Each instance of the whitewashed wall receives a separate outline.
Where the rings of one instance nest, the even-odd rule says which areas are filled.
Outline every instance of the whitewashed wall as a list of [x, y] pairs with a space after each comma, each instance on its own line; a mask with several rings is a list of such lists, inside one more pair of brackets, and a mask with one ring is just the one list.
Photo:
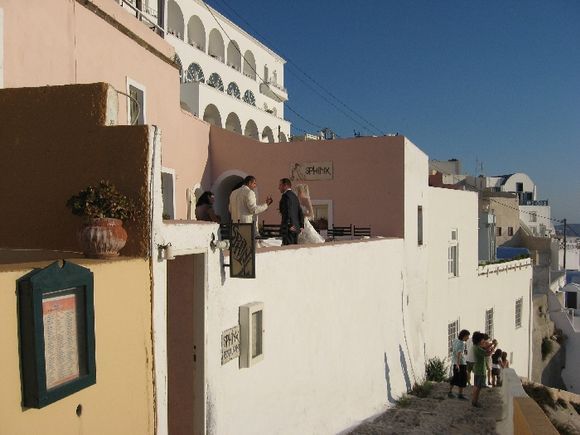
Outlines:
[[[388, 402], [404, 393], [411, 381], [404, 373], [408, 372], [401, 310], [403, 243], [401, 239], [385, 239], [297, 249], [283, 249], [257, 254], [257, 280], [225, 279], [222, 287], [220, 280], [209, 283], [207, 311], [207, 368], [208, 433], [223, 434], [329, 434], [336, 433], [384, 409]], [[221, 332], [238, 324], [238, 307], [251, 302], [264, 302], [264, 359], [251, 368], [239, 369], [237, 359], [222, 366], [220, 360]]]
[[562, 311], [562, 305], [555, 294], [550, 291], [547, 292], [550, 314], [550, 319], [554, 322], [556, 327], [562, 330], [563, 334], [567, 337], [565, 346], [566, 348], [565, 357], [566, 359], [565, 366], [561, 374], [567, 390], [576, 394], [580, 394], [580, 370], [578, 370], [578, 365], [580, 361], [580, 328], [578, 328], [578, 317], [572, 317], [566, 311]]
[[[477, 262], [477, 194], [446, 189], [429, 188], [429, 206], [430, 212], [428, 224], [429, 263], [427, 323], [429, 327], [426, 332], [426, 352], [428, 358], [435, 356], [443, 357], [447, 355], [447, 325], [458, 319], [460, 329], [485, 331], [485, 311], [490, 308], [494, 308], [494, 336], [499, 340], [499, 347], [508, 352], [513, 352], [513, 366], [520, 376], [527, 376], [529, 372], [530, 340], [529, 338], [530, 300], [532, 269], [529, 259], [479, 268]], [[459, 277], [449, 277], [447, 271], [447, 250], [451, 228], [457, 228], [459, 245]], [[523, 297], [522, 324], [520, 328], [515, 328], [515, 302], [519, 297]]]
[[[428, 279], [427, 270], [431, 246], [427, 241], [429, 236], [427, 222], [432, 218], [428, 192], [428, 156], [410, 141], [405, 138], [404, 159], [405, 170], [404, 181], [404, 205], [405, 209], [404, 218], [404, 231], [405, 259], [403, 272], [405, 285], [403, 298], [404, 318], [405, 325], [412, 333], [408, 335], [407, 340], [410, 356], [410, 367], [417, 378], [422, 378], [424, 373], [425, 353], [425, 333], [429, 328], [424, 313], [429, 310], [427, 294], [428, 288]], [[423, 214], [423, 243], [419, 246], [418, 239], [418, 206], [422, 206]]]

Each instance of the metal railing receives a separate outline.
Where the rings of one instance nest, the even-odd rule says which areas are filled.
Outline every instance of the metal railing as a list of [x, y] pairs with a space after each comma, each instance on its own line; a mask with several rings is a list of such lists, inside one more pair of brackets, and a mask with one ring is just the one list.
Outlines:
[[164, 28], [160, 26], [157, 22], [158, 15], [158, 11], [146, 5], [141, 6], [142, 10], [138, 7], [137, 0], [117, 0], [121, 7], [127, 7], [135, 13], [135, 17], [140, 21], [144, 22], [146, 26], [157, 33], [162, 36], [165, 34]]

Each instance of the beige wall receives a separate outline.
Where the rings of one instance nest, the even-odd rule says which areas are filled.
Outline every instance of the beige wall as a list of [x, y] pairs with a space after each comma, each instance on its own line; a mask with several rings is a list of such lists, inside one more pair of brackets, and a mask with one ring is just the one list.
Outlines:
[[269, 223], [279, 223], [278, 203], [280, 196], [277, 183], [281, 177], [290, 177], [291, 165], [297, 162], [333, 161], [334, 180], [306, 181], [309, 186], [312, 199], [333, 201], [334, 224], [339, 226], [351, 224], [362, 226], [372, 225], [373, 235], [403, 237], [404, 221], [404, 137], [359, 138], [327, 141], [312, 141], [281, 143], [261, 143], [213, 126], [210, 131], [211, 161], [211, 172], [213, 182], [226, 171], [237, 170], [257, 177], [261, 203], [269, 195], [273, 196], [274, 204], [258, 218]]
[[[95, 435], [150, 434], [154, 433], [151, 324], [151, 289], [148, 261], [140, 259], [125, 259], [110, 262], [83, 260], [74, 262], [90, 269], [94, 274], [95, 335], [96, 339], [96, 384], [40, 409], [22, 409], [21, 404], [21, 391], [19, 361], [16, 281], [34, 267], [46, 267], [50, 262], [12, 266], [0, 266], [0, 341], [2, 345], [2, 356], [0, 360], [0, 372], [2, 376], [2, 393], [0, 397], [0, 433], [13, 435], [48, 434], [66, 435], [71, 434]], [[82, 404], [82, 414], [79, 418], [75, 412], [78, 404]]]
[[[21, 87], [63, 84], [106, 82], [123, 92], [127, 92], [127, 78], [133, 80], [144, 86], [146, 93], [146, 123], [160, 126], [162, 133], [163, 151], [162, 162], [164, 167], [175, 169], [178, 174], [176, 182], [177, 218], [186, 218], [185, 193], [187, 188], [209, 177], [207, 169], [209, 125], [181, 110], [180, 105], [178, 68], [171, 62], [175, 51], [169, 44], [111, 0], [94, 0], [90, 2], [70, 0], [0, 0], [0, 8], [4, 8], [5, 34], [12, 36], [5, 39], [4, 53], [5, 87]], [[121, 123], [127, 123], [126, 97], [119, 95], [119, 118]]]
[[[517, 196], [513, 194], [491, 194], [483, 191], [480, 206], [480, 210], [484, 210], [488, 207], [489, 212], [496, 216], [496, 245], [500, 246], [511, 240], [520, 228], [519, 209], [519, 204]], [[497, 228], [501, 228], [501, 236], [497, 236]], [[509, 235], [508, 229], [513, 227], [513, 234]]]
[[146, 126], [104, 127], [107, 85], [101, 83], [92, 85], [13, 89], [0, 89], [0, 140], [4, 157], [0, 159], [0, 206], [5, 212], [0, 231], [0, 245], [6, 248], [34, 248], [79, 251], [77, 232], [83, 220], [65, 207], [67, 199], [88, 185], [97, 183], [102, 179], [109, 179], [124, 193], [135, 201], [141, 215], [135, 222], [125, 224], [130, 238], [121, 254], [132, 256], [147, 256], [150, 240], [148, 177], [149, 132]]

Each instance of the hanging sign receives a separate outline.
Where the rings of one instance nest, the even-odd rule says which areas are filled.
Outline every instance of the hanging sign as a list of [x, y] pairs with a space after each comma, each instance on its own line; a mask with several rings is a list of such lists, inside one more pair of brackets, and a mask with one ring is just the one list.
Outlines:
[[255, 227], [253, 223], [238, 223], [231, 225], [230, 246], [230, 277], [235, 278], [256, 278], [255, 267]]

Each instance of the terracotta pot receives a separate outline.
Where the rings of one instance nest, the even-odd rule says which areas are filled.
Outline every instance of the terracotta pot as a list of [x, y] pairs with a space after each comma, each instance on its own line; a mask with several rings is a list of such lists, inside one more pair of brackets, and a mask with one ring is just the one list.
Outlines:
[[110, 218], [94, 218], [88, 220], [85, 225], [79, 232], [79, 240], [82, 250], [86, 257], [93, 258], [109, 258], [118, 256], [121, 249], [125, 246], [127, 239], [127, 233], [122, 225], [122, 220]]

